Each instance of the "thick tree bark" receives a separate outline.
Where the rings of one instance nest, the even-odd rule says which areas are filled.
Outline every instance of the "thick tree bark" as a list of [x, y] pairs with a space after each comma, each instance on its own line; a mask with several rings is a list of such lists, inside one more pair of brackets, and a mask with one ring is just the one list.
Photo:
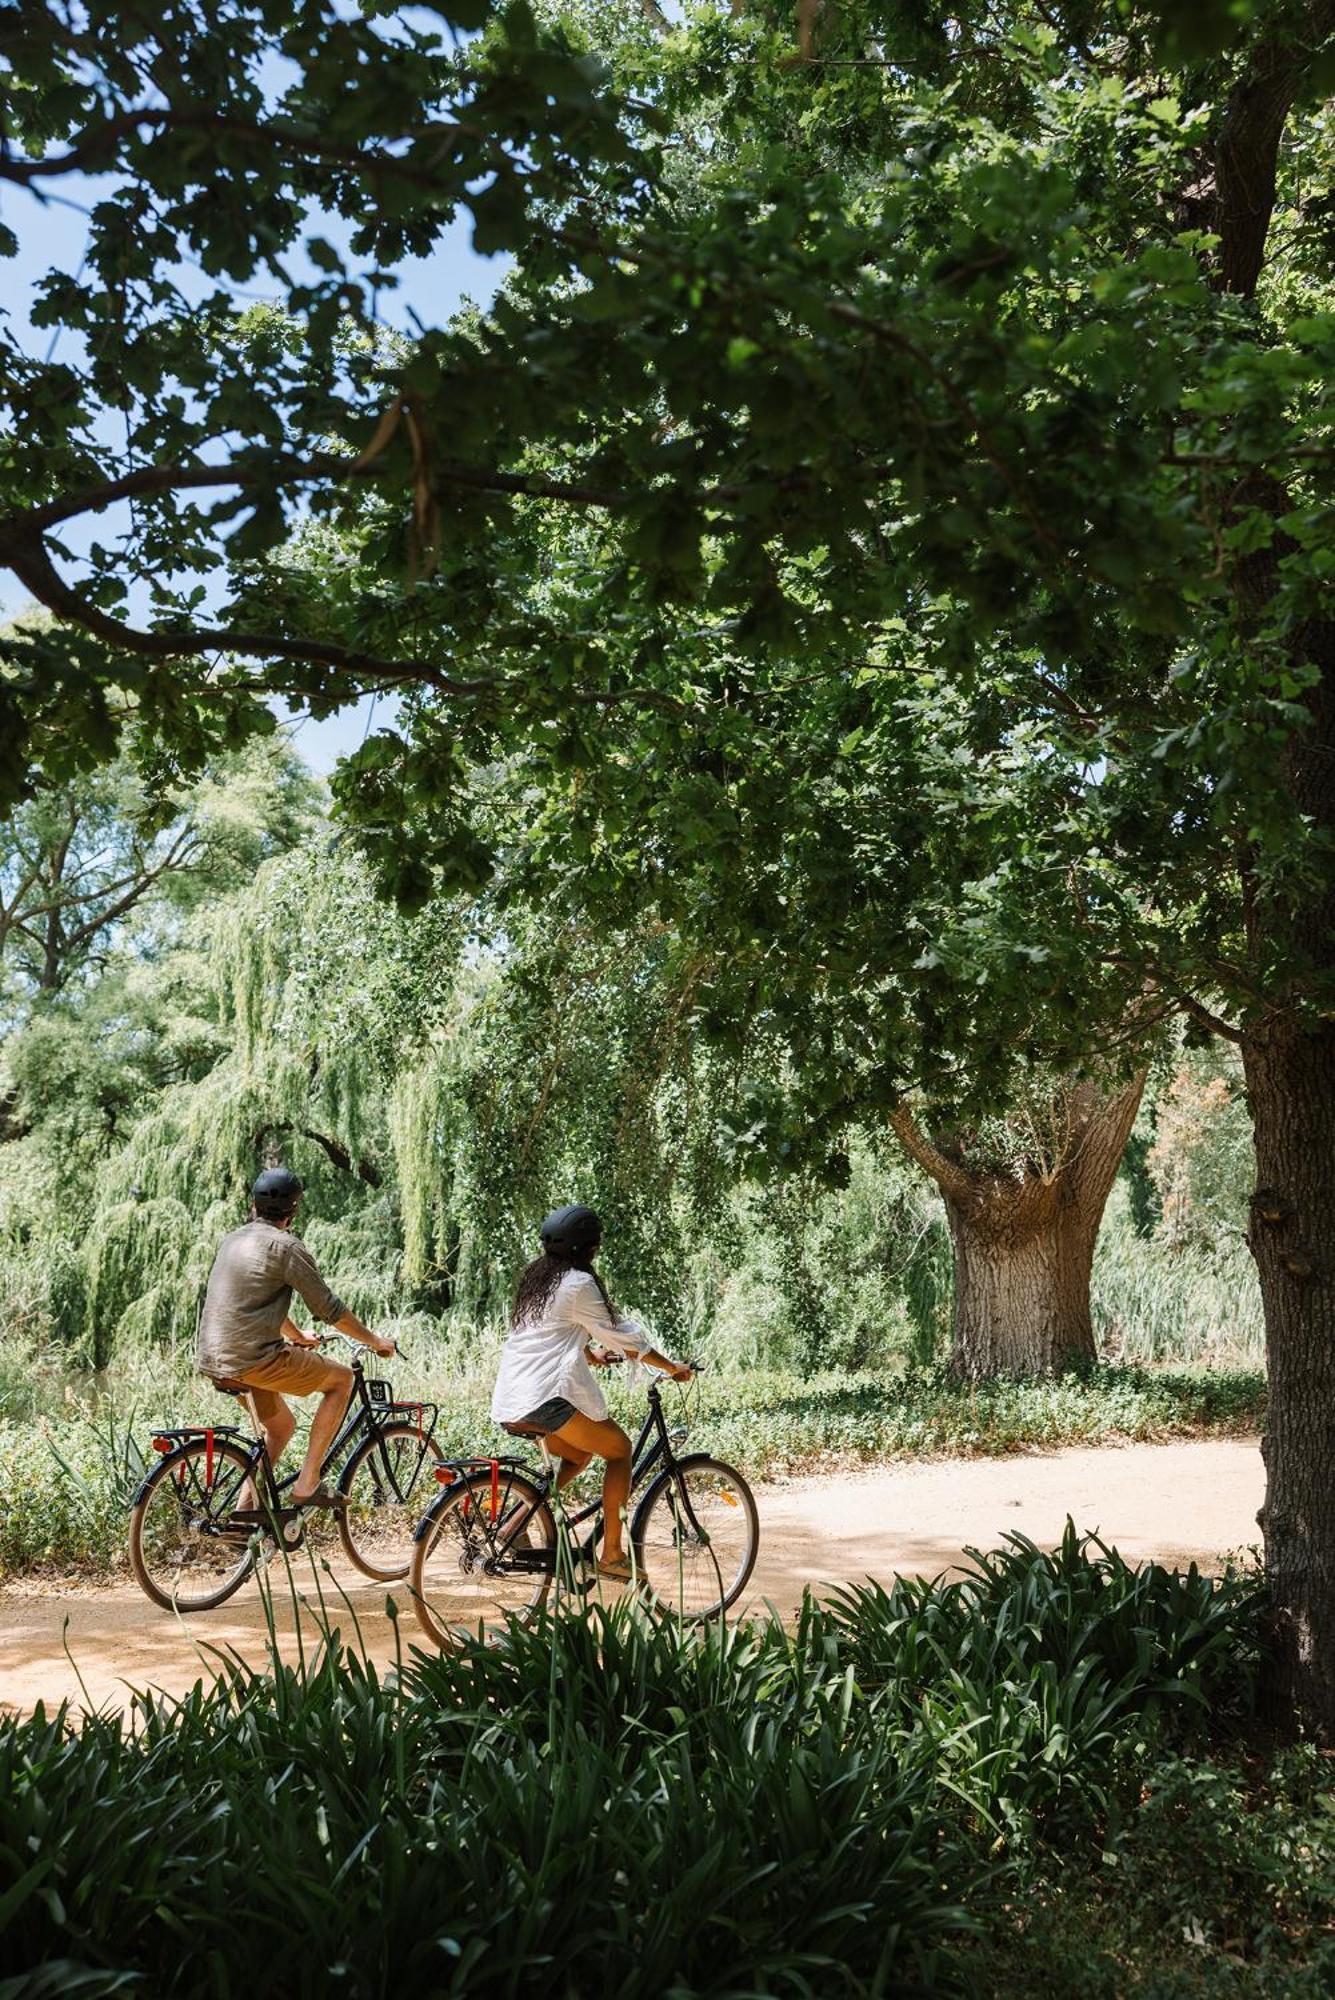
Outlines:
[[1267, 1473], [1266, 1499], [1260, 1512], [1278, 1652], [1272, 1695], [1281, 1710], [1296, 1709], [1311, 1728], [1335, 1736], [1335, 1254], [1330, 1222], [1335, 1213], [1335, 1025], [1312, 1033], [1287, 1028], [1247, 1037], [1242, 1052], [1254, 1125], [1258, 1186], [1252, 1199], [1249, 1241], [1258, 1269], [1265, 1309], [1269, 1387], [1268, 1432], [1263, 1447]]
[[[1274, 1708], [1295, 1710], [1310, 1730], [1335, 1740], [1335, 1232], [1335, 1031], [1322, 990], [1335, 974], [1335, 883], [1329, 867], [1305, 898], [1273, 897], [1242, 856], [1243, 915], [1255, 984], [1270, 1000], [1239, 1033], [1253, 1124], [1258, 1176], [1249, 1232], [1265, 1313], [1268, 1377], [1267, 1494], [1260, 1516], [1278, 1645], [1266, 1684]], [[1215, 280], [1220, 289], [1252, 297], [1265, 267], [1283, 135], [1315, 55], [1335, 28], [1335, 0], [1307, 0], [1254, 45], [1217, 126], [1214, 148], [1214, 226], [1221, 242]], [[1317, 666], [1321, 679], [1308, 697], [1311, 724], [1289, 743], [1286, 775], [1292, 799], [1312, 829], [1335, 837], [1335, 623], [1316, 619], [1292, 632], [1288, 645], [1296, 666]], [[1278, 526], [1272, 543], [1237, 560], [1229, 577], [1243, 621], [1260, 623], [1280, 584], [1279, 563], [1295, 547]], [[1279, 524], [1292, 503], [1279, 479], [1259, 471], [1233, 491], [1231, 506], [1266, 508]], [[1297, 961], [1298, 973], [1274, 979], [1273, 968]]]
[[1010, 1374], [1048, 1375], [1096, 1356], [1089, 1296], [1093, 1254], [1106, 1202], [1138, 1108], [1144, 1081], [1143, 1073], [1113, 1098], [1089, 1082], [1073, 1086], [1067, 1099], [1068, 1135], [1057, 1159], [1042, 1169], [1021, 1158], [1002, 1172], [972, 1172], [945, 1139], [926, 1139], [904, 1109], [891, 1120], [906, 1150], [936, 1180], [945, 1201], [954, 1255], [953, 1369], [969, 1380]]

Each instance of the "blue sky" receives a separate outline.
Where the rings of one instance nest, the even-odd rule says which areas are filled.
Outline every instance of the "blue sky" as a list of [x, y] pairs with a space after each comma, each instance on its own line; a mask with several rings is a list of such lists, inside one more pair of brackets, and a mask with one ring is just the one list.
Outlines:
[[[0, 263], [0, 306], [11, 334], [27, 352], [45, 357], [53, 348], [57, 357], [76, 362], [79, 352], [66, 350], [72, 336], [33, 326], [30, 318], [37, 283], [52, 267], [73, 274], [80, 268], [89, 231], [88, 209], [115, 192], [114, 180], [72, 176], [50, 191], [62, 199], [42, 201], [26, 190], [8, 184], [0, 192], [0, 218], [19, 238], [18, 255]], [[471, 248], [471, 222], [462, 214], [444, 234], [431, 255], [399, 267], [399, 290], [378, 294], [381, 318], [407, 331], [412, 313], [428, 326], [446, 320], [467, 297], [482, 304], [490, 301], [504, 274], [508, 259], [478, 257]], [[294, 746], [314, 769], [326, 775], [340, 757], [362, 741], [370, 721], [382, 726], [393, 715], [393, 705], [382, 696], [372, 715], [374, 697], [320, 722], [279, 709], [291, 729]], [[12, 576], [0, 569], [0, 624], [31, 602]], [[338, 218], [312, 212], [308, 230], [346, 250], [349, 225]], [[106, 516], [82, 526], [83, 547], [96, 535], [105, 542], [116, 525]], [[278, 296], [257, 287], [237, 289], [238, 301]], [[310, 272], [299, 257], [288, 257], [287, 264], [299, 279]], [[69, 544], [77, 554], [81, 537], [70, 534]]]

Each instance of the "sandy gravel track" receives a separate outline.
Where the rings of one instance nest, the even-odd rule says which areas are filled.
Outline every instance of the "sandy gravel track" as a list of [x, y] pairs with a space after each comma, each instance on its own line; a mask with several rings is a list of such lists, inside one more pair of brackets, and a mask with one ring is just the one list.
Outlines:
[[[757, 1488], [762, 1548], [747, 1604], [790, 1615], [805, 1588], [902, 1573], [935, 1574], [960, 1563], [965, 1547], [995, 1547], [1007, 1532], [1019, 1531], [1045, 1547], [1059, 1539], [1068, 1513], [1080, 1529], [1099, 1532], [1129, 1559], [1214, 1567], [1259, 1541], [1255, 1514], [1263, 1494], [1263, 1470], [1255, 1440], [1204, 1440], [980, 1460], [898, 1464], [849, 1475], [814, 1476]], [[259, 1594], [251, 1583], [221, 1610], [184, 1620], [152, 1608], [131, 1582], [98, 1586], [0, 1585], [0, 1703], [28, 1711], [39, 1701], [124, 1706], [130, 1690], [152, 1686], [179, 1693], [215, 1666], [214, 1649], [233, 1649], [257, 1665], [265, 1658], [266, 1635]], [[358, 1577], [342, 1560], [334, 1567], [360, 1623], [366, 1651], [381, 1663], [394, 1658], [394, 1628], [385, 1611], [386, 1588]], [[276, 1598], [284, 1654], [295, 1657], [302, 1632], [308, 1647], [318, 1639], [312, 1614], [295, 1604], [283, 1581]], [[405, 1589], [397, 1588], [404, 1648], [417, 1644], [419, 1633]], [[336, 1619], [349, 1638], [353, 1622], [345, 1605]]]

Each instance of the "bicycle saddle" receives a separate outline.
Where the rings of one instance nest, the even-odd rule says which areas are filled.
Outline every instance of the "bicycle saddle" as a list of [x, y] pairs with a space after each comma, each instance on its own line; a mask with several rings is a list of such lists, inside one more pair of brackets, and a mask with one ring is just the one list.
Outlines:
[[241, 1396], [245, 1394], [247, 1385], [235, 1378], [227, 1377], [218, 1378], [209, 1377], [213, 1387], [221, 1393], [232, 1396]]
[[501, 1423], [500, 1428], [512, 1436], [521, 1437], [541, 1437], [547, 1434], [542, 1427], [515, 1421]]

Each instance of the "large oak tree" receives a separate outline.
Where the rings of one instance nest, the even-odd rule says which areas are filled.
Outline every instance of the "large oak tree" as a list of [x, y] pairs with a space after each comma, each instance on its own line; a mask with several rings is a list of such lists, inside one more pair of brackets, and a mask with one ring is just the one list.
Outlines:
[[[1265, 1533], [1286, 1686], [1313, 1722], [1335, 1728], [1335, 1036], [1331, 1023], [1335, 734], [1330, 117], [1335, 0], [1271, 0], [1174, 12], [1175, 32], [1131, 0], [1007, 5], [706, 13], [657, 47], [638, 105], [515, 3], [458, 52], [377, 9], [237, 4], [149, 19], [103, 6], [0, 13], [14, 77], [0, 177], [33, 192], [98, 172], [85, 273], [53, 273], [41, 312], [76, 340], [52, 361], [4, 336], [11, 413], [0, 502], [0, 557], [76, 637], [10, 640], [1, 688], [9, 792], [111, 744], [119, 701], [183, 758], [261, 718], [274, 690], [331, 706], [370, 686], [408, 690], [403, 729], [371, 738], [339, 790], [401, 896], [498, 870], [509, 894], [598, 893], [656, 909], [723, 948], [704, 1028], [762, 1006], [812, 1077], [824, 1052], [831, 1084], [807, 1118], [837, 1126], [851, 1082], [981, 1105], [1025, 1062], [1114, 1060], [1128, 1028], [1170, 1008], [1241, 1045], [1259, 1157], [1252, 1235], [1267, 1313], [1272, 1398]], [[423, 331], [387, 362], [373, 300], [396, 261], [431, 244], [459, 204], [518, 268], [491, 312]], [[717, 158], [678, 163], [670, 139], [679, 98], [716, 118]], [[759, 131], [821, 123], [822, 149], [748, 141], [756, 98]], [[260, 277], [284, 311], [239, 316], [231, 289]], [[288, 268], [304, 239], [312, 276]]]

